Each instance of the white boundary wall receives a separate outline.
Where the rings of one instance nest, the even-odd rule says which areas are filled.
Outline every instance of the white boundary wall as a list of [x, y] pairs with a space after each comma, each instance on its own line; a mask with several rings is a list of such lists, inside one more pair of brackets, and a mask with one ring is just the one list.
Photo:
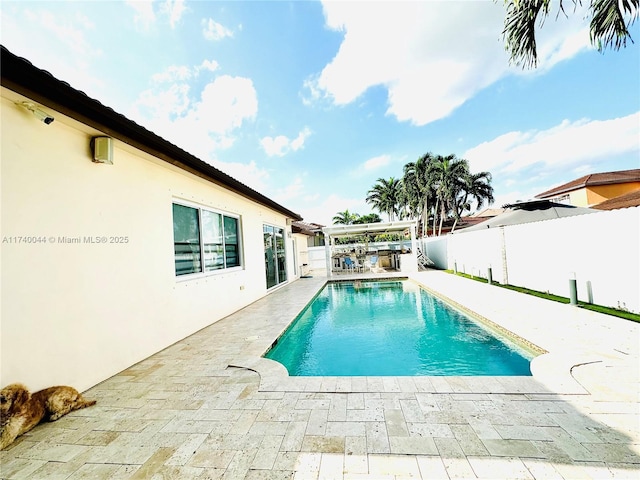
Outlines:
[[325, 246], [319, 246], [317, 247], [308, 247], [308, 258], [309, 270], [312, 271], [317, 270], [326, 271], [326, 250]]
[[524, 287], [569, 297], [569, 279], [576, 277], [579, 300], [636, 312], [640, 312], [640, 207], [628, 208], [492, 229], [466, 232], [461, 231], [445, 237], [423, 239], [423, 248], [428, 257], [435, 263], [437, 268], [446, 268], [486, 278], [488, 266], [492, 268], [493, 279], [498, 282]]

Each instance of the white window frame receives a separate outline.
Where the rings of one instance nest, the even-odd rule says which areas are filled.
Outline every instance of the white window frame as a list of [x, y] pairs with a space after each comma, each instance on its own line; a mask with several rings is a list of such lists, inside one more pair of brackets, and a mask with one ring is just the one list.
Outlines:
[[[273, 223], [263, 222], [263, 232], [264, 230], [264, 226], [270, 227], [274, 229], [282, 230], [283, 239], [283, 243], [285, 258], [285, 273], [286, 279], [270, 287], [266, 288], [270, 290], [283, 286], [291, 281], [289, 272], [288, 268], [289, 258], [289, 249], [287, 239], [288, 231], [286, 226], [275, 224]], [[277, 274], [277, 264], [276, 266], [276, 276]]]
[[[173, 205], [175, 204], [186, 207], [196, 209], [198, 213], [200, 254], [200, 265], [201, 271], [181, 275], [177, 275], [175, 271], [175, 235], [173, 238], [174, 252], [173, 261], [174, 269], [173, 267], [175, 281], [181, 281], [190, 280], [244, 270], [244, 259], [243, 250], [244, 242], [243, 238], [242, 219], [241, 215], [228, 212], [174, 197], [171, 202], [172, 208], [172, 227], [173, 225]], [[222, 222], [224, 230], [224, 217], [233, 218], [237, 220], [238, 229], [237, 233], [238, 239], [238, 253], [239, 265], [236, 266], [204, 271], [204, 252], [203, 229], [203, 211], [207, 211], [216, 214], [222, 215]], [[226, 265], [226, 246], [223, 242], [223, 249]], [[174, 235], [173, 228], [172, 235]]]

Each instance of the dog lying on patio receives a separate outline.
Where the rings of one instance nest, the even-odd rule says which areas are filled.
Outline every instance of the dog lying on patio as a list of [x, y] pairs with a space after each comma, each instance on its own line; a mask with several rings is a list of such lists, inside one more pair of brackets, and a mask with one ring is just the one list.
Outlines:
[[24, 385], [16, 383], [7, 386], [0, 391], [0, 451], [9, 445], [19, 436], [29, 431], [42, 421], [55, 421], [72, 411], [94, 405], [96, 400], [86, 400], [74, 387], [64, 386], [57, 386], [44, 389], [32, 394]]

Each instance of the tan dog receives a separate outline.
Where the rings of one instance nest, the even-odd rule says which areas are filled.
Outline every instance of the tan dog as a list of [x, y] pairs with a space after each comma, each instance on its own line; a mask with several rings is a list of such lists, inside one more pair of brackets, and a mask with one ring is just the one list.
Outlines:
[[95, 400], [90, 401], [83, 398], [77, 390], [68, 386], [61, 386], [51, 387], [31, 394], [24, 385], [15, 383], [0, 390], [0, 451], [9, 445], [19, 436], [29, 431], [42, 421], [54, 421], [58, 419], [72, 411], [87, 407], [96, 404]]

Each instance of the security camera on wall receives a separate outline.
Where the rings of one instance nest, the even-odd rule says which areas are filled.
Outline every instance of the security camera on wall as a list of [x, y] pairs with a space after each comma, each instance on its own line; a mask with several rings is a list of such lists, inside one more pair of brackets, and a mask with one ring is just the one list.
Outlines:
[[51, 124], [54, 120], [54, 117], [49, 114], [38, 107], [34, 104], [30, 102], [22, 102], [18, 104], [33, 113], [34, 116], [47, 125]]
[[45, 112], [41, 110], [37, 109], [36, 108], [33, 112], [36, 117], [44, 123], [48, 125], [52, 123], [54, 121], [54, 117], [51, 116]]

